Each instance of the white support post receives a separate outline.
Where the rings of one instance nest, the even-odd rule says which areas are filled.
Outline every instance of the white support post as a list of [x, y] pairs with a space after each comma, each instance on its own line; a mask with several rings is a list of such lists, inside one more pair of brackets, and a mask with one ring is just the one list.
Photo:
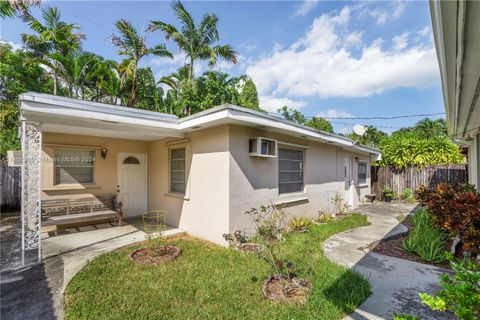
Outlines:
[[[31, 263], [31, 259], [36, 257], [32, 255], [36, 251], [39, 263], [41, 259], [41, 167], [42, 141], [41, 123], [33, 121], [22, 120], [21, 126], [22, 156], [22, 193], [21, 197], [22, 231], [22, 264]], [[26, 257], [29, 261], [25, 261]]]

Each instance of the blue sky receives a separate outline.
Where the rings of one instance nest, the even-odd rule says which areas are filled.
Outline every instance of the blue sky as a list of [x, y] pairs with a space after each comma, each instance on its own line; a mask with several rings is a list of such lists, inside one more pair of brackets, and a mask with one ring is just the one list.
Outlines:
[[[270, 111], [285, 105], [298, 109], [308, 116], [365, 117], [444, 112], [437, 61], [434, 48], [429, 11], [427, 1], [368, 2], [312, 1], [184, 1], [185, 5], [198, 21], [205, 12], [212, 12], [219, 16], [220, 43], [230, 43], [239, 52], [239, 63], [235, 65], [220, 63], [215, 69], [235, 75], [246, 74], [253, 78], [259, 90], [262, 107]], [[150, 20], [161, 20], [176, 24], [168, 1], [45, 1], [43, 5], [55, 5], [61, 10], [63, 20], [80, 24], [81, 30], [88, 36], [83, 49], [117, 60], [121, 59], [107, 38], [115, 31], [114, 22], [122, 17], [129, 20], [139, 29], [144, 28]], [[349, 132], [354, 123], [373, 124], [388, 132], [398, 127], [411, 125], [420, 118], [391, 120], [333, 120], [336, 131]], [[176, 54], [174, 61], [152, 57], [144, 59], [142, 66], [150, 66], [158, 77], [170, 73], [183, 63], [184, 57], [178, 53], [173, 43], [167, 42], [167, 46]], [[1, 31], [1, 40], [20, 44], [20, 34], [29, 31], [27, 26], [18, 19], [2, 20]], [[159, 32], [147, 34], [148, 43], [153, 44], [166, 41]], [[198, 64], [197, 74], [208, 70], [205, 64]], [[38, 10], [34, 8], [33, 13], [38, 17]]]

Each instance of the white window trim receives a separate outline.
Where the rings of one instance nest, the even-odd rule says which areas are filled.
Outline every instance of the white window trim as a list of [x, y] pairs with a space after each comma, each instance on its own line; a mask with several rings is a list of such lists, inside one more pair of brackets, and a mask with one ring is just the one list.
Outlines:
[[361, 183], [358, 174], [359, 176], [358, 164], [357, 167], [357, 177], [358, 185], [359, 187], [363, 187], [368, 186], [368, 178], [369, 162], [364, 160], [359, 160], [358, 163], [359, 164], [361, 163], [366, 165], [366, 173], [365, 182]]
[[[167, 174], [168, 178], [166, 182], [167, 184], [166, 188], [167, 192], [163, 195], [187, 200], [191, 199], [190, 198], [189, 170], [191, 162], [191, 158], [190, 143], [183, 140], [180, 144], [172, 143], [166, 144], [167, 150], [167, 164], [168, 162]], [[182, 149], [183, 147], [185, 150], [185, 193], [175, 192], [171, 191], [171, 150], [176, 149]]]
[[[54, 151], [53, 172], [53, 187], [60, 187], [65, 188], [77, 186], [96, 186], [96, 170], [97, 154], [97, 150], [91, 147], [77, 146], [79, 147], [70, 146], [72, 147], [55, 147], [53, 151]], [[93, 152], [94, 157], [93, 162], [92, 169], [93, 167], [92, 174], [92, 182], [80, 183], [81, 182], [73, 183], [59, 183], [57, 180], [57, 151], [59, 150], [79, 151], [80, 150]]]
[[[277, 182], [278, 196], [281, 198], [304, 195], [306, 192], [305, 176], [306, 168], [306, 149], [302, 146], [285, 143], [280, 143], [279, 141], [279, 145], [277, 151]], [[302, 168], [303, 178], [302, 185], [302, 189], [298, 191], [280, 193], [280, 170], [279, 166], [280, 158], [280, 149], [286, 149], [300, 151], [302, 152], [302, 164], [303, 162]]]

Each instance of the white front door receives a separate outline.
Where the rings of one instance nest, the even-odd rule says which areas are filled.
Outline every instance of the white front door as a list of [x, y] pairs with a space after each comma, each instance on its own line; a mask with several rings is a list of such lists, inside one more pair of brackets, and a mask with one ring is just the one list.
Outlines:
[[349, 206], [353, 206], [353, 184], [352, 173], [353, 169], [352, 166], [353, 162], [351, 157], [345, 157], [345, 170], [344, 168], [345, 176], [345, 204]]
[[146, 154], [130, 153], [118, 153], [118, 168], [117, 191], [118, 196], [123, 205], [123, 212], [125, 217], [131, 217], [140, 215], [147, 210], [147, 159]]

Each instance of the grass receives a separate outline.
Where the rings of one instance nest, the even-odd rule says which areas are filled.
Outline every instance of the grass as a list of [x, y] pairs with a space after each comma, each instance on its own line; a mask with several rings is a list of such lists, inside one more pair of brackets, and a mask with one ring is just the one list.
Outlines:
[[283, 244], [285, 253], [298, 268], [298, 276], [309, 280], [312, 284], [312, 290], [306, 303], [301, 305], [284, 305], [268, 301], [262, 296], [261, 287], [264, 279], [271, 274], [269, 268], [253, 254], [242, 253], [190, 237], [184, 236], [171, 240], [183, 249], [182, 254], [174, 261], [158, 266], [135, 265], [126, 255], [140, 245], [123, 248], [100, 256], [91, 262], [74, 277], [66, 289], [65, 298], [65, 311], [66, 319], [280, 319], [340, 319], [351, 311], [370, 295], [370, 285], [362, 276], [330, 261], [322, 254], [321, 243], [334, 234], [356, 227], [368, 225], [366, 217], [354, 214], [341, 220], [336, 220], [324, 225], [312, 225], [308, 233], [294, 234], [287, 238]]

